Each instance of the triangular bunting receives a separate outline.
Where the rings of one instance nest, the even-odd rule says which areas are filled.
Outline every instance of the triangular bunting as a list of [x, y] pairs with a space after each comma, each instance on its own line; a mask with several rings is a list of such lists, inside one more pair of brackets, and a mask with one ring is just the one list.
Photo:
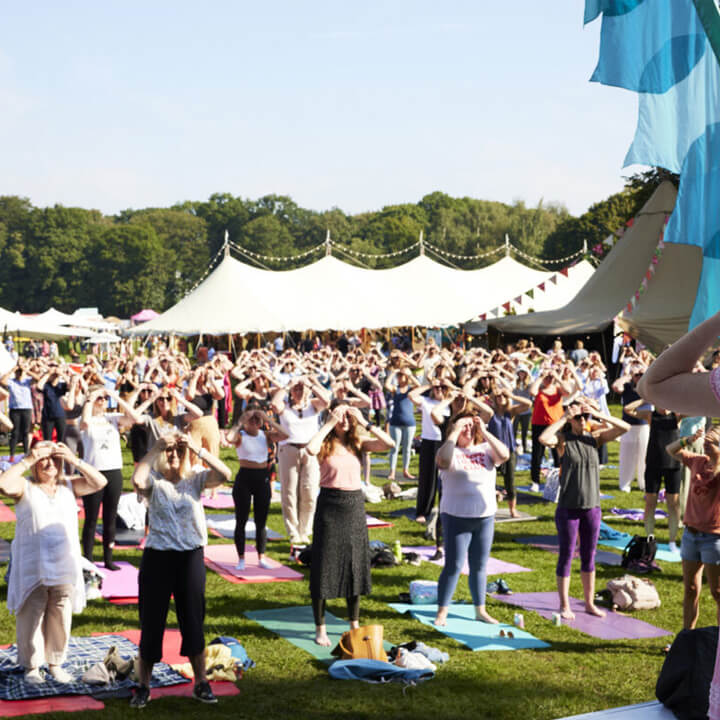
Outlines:
[[516, 296], [518, 297], [514, 298], [514, 302], [519, 305], [523, 304], [522, 303], [522, 296]]
[[557, 284], [557, 275], [554, 275], [550, 277], [550, 281], [554, 284]]
[[542, 282], [537, 286], [540, 291], [544, 292], [545, 290], [545, 282]]
[[483, 321], [485, 321], [487, 319], [487, 315], [488, 314], [484, 313], [480, 316], [480, 320]]
[[534, 297], [534, 291], [535, 290], [531, 289], [525, 293], [531, 299], [535, 298]]
[[632, 227], [634, 223], [634, 218], [632, 218], [626, 222], [626, 226], [628, 227]]
[[563, 276], [568, 277], [568, 268], [564, 268], [560, 270], [560, 272]]
[[502, 305], [502, 306], [505, 311], [508, 312], [510, 311], [510, 305], [511, 305], [510, 301], [507, 302]]

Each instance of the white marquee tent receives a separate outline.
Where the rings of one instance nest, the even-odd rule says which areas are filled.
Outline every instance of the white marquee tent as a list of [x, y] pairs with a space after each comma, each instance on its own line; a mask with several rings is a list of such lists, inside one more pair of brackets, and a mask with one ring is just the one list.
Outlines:
[[[328, 256], [302, 268], [284, 271], [272, 271], [257, 269], [226, 255], [212, 273], [190, 293], [160, 316], [131, 330], [131, 334], [172, 333], [181, 335], [352, 329], [409, 326], [440, 327], [460, 324], [482, 313], [495, 308], [548, 280], [554, 273], [530, 268], [508, 257], [482, 269], [468, 271], [450, 268], [423, 255], [392, 269], [370, 270], [357, 267]], [[558, 292], [554, 307], [561, 306], [577, 293], [593, 271], [588, 262], [582, 262], [570, 269], [547, 293]]]

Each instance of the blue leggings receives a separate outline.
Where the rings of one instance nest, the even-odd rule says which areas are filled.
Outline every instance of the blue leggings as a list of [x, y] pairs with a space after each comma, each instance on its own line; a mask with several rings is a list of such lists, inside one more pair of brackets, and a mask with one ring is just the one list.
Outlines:
[[410, 460], [410, 455], [412, 447], [412, 441], [415, 434], [415, 425], [409, 426], [402, 426], [390, 425], [389, 429], [389, 433], [395, 443], [395, 447], [391, 451], [389, 462], [390, 469], [389, 473], [392, 477], [395, 473], [397, 460], [401, 444], [402, 448], [403, 470], [409, 470]]
[[442, 524], [445, 553], [445, 563], [439, 579], [438, 588], [438, 605], [442, 607], [449, 606], [466, 559], [468, 560], [469, 570], [468, 582], [474, 606], [485, 605], [487, 568], [494, 532], [494, 515], [478, 518], [465, 518], [442, 513], [440, 517]]
[[556, 575], [560, 577], [569, 577], [578, 534], [580, 539], [581, 572], [592, 572], [595, 568], [594, 559], [598, 541], [601, 519], [601, 508], [573, 509], [557, 507], [555, 517], [555, 521], [558, 534], [559, 555], [557, 564]]

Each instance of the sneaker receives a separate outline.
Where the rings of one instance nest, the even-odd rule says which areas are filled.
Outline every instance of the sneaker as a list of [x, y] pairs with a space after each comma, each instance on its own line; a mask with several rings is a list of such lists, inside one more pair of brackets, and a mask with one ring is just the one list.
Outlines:
[[244, 557], [243, 559], [239, 559], [237, 565], [236, 563], [235, 570], [241, 571], [245, 570], [245, 562]]
[[130, 701], [130, 707], [140, 709], [144, 708], [150, 701], [150, 691], [148, 687], [140, 684], [135, 691], [133, 696]]
[[58, 682], [64, 684], [69, 684], [74, 681], [74, 677], [60, 666], [58, 665], [50, 665], [49, 668], [50, 675]]
[[218, 702], [217, 698], [213, 693], [208, 681], [203, 681], [196, 684], [193, 691], [193, 697], [201, 702], [209, 704], [214, 704]]
[[431, 556], [429, 558], [430, 561], [435, 561], [442, 560], [443, 558], [443, 551], [441, 548], [437, 548], [435, 553]]
[[507, 595], [512, 594], [512, 591], [504, 579], [500, 578], [497, 582], [498, 588], [498, 593], [500, 594]]
[[25, 673], [24, 677], [25, 681], [33, 685], [44, 684], [45, 680], [40, 671], [39, 668], [33, 668]]
[[258, 561], [258, 565], [260, 568], [267, 569], [273, 569], [273, 564], [268, 560], [264, 558]]

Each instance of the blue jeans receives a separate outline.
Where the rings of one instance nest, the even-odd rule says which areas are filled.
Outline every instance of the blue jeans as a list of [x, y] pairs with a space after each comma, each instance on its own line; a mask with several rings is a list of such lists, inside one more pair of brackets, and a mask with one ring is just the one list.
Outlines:
[[410, 454], [412, 447], [412, 441], [414, 437], [416, 426], [400, 426], [390, 425], [389, 429], [390, 435], [395, 443], [395, 446], [391, 452], [389, 462], [389, 474], [394, 477], [397, 460], [401, 444], [402, 445], [403, 470], [409, 470], [410, 458]]
[[440, 517], [442, 524], [445, 554], [445, 563], [439, 579], [438, 588], [438, 606], [445, 607], [450, 605], [461, 572], [467, 557], [469, 568], [468, 582], [474, 606], [485, 605], [487, 568], [494, 532], [494, 515], [478, 518], [465, 518], [442, 513]]

